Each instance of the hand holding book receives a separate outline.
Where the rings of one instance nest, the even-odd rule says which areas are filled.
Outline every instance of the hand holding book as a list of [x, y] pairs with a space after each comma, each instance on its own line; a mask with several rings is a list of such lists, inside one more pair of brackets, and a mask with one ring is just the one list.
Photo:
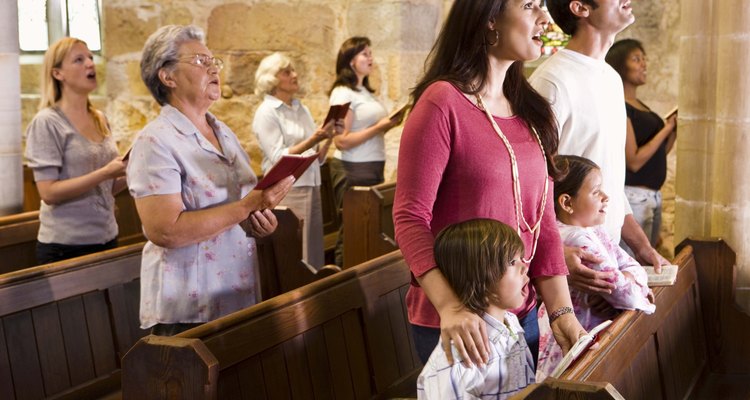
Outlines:
[[586, 334], [581, 336], [578, 340], [565, 355], [558, 365], [550, 375], [550, 377], [559, 378], [565, 370], [587, 350], [593, 345], [597, 338], [597, 334], [609, 326], [612, 322], [611, 320], [607, 320], [598, 325]]

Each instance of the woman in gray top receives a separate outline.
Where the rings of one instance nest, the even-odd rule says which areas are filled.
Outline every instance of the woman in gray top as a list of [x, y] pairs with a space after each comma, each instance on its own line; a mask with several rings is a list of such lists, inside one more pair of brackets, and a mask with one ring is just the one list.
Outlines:
[[103, 113], [93, 107], [88, 97], [97, 87], [96, 73], [92, 54], [82, 40], [66, 37], [53, 44], [45, 53], [41, 86], [40, 110], [26, 130], [26, 156], [28, 165], [32, 170], [42, 202], [40, 206], [40, 225], [36, 255], [39, 264], [66, 259], [115, 247], [118, 230], [114, 215], [114, 194], [126, 187], [124, 177], [126, 162], [120, 157]]

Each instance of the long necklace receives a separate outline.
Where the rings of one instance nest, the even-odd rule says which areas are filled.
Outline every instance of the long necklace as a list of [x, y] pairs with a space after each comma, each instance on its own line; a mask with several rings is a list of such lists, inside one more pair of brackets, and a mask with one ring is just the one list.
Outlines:
[[539, 217], [532, 227], [527, 221], [523, 213], [523, 206], [521, 197], [520, 182], [517, 163], [514, 151], [510, 143], [497, 124], [487, 107], [485, 107], [481, 96], [478, 92], [476, 95], [477, 104], [486, 114], [495, 131], [501, 139], [506, 147], [510, 156], [511, 164], [513, 186], [514, 202], [517, 226], [517, 233], [521, 236], [521, 223], [531, 232], [533, 237], [531, 254], [529, 259], [522, 257], [522, 262], [529, 264], [535, 255], [540, 235], [540, 228], [545, 209], [548, 191], [548, 176], [547, 161], [542, 142], [537, 131], [532, 126], [531, 129], [539, 145], [544, 161], [545, 170], [544, 189], [540, 206]]

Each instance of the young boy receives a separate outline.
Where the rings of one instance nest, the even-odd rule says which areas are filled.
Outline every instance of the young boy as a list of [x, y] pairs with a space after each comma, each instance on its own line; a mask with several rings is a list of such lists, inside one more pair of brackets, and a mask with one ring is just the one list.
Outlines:
[[503, 399], [516, 393], [534, 381], [534, 373], [532, 356], [524, 338], [524, 333], [516, 316], [506, 310], [519, 307], [525, 299], [522, 290], [528, 281], [527, 268], [520, 260], [524, 247], [520, 238], [512, 228], [496, 220], [484, 219], [475, 219], [447, 226], [436, 237], [434, 252], [437, 265], [466, 308], [484, 319], [490, 344], [490, 355], [488, 364], [467, 368], [462, 363], [459, 354], [453, 348], [454, 365], [449, 364], [440, 342], [434, 350], [417, 380], [418, 399], [478, 399], [488, 395]]

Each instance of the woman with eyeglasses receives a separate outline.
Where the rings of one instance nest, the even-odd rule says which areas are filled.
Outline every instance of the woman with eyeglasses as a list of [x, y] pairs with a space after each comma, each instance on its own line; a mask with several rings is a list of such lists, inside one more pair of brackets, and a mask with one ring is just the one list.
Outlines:
[[116, 247], [118, 230], [114, 214], [114, 194], [125, 188], [125, 162], [119, 156], [106, 119], [102, 112], [94, 108], [89, 99], [89, 94], [97, 88], [96, 72], [93, 57], [84, 41], [66, 36], [50, 46], [44, 56], [40, 107], [39, 111], [27, 128], [25, 157], [32, 171], [42, 202], [40, 206], [40, 224], [36, 253], [37, 263], [42, 264], [75, 257]]
[[142, 329], [151, 328], [155, 335], [172, 335], [254, 304], [259, 296], [256, 273], [257, 256], [254, 238], [268, 235], [276, 229], [277, 222], [271, 210], [290, 191], [294, 178], [288, 177], [264, 191], [253, 190], [257, 182], [248, 157], [234, 133], [207, 110], [220, 96], [219, 72], [224, 64], [204, 45], [204, 33], [195, 26], [168, 25], [159, 29], [148, 38], [144, 47], [140, 66], [143, 81], [162, 108], [159, 116], [139, 133], [134, 143], [128, 166], [128, 185], [135, 202], [147, 239], [142, 258], [140, 319]]

